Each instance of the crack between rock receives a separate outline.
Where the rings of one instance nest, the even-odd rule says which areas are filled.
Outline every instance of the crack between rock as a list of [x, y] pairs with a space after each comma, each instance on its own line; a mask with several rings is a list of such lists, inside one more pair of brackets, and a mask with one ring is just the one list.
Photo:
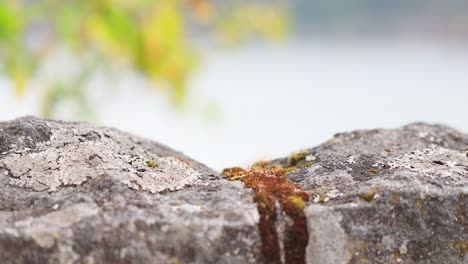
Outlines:
[[[255, 200], [260, 217], [258, 225], [262, 244], [261, 251], [266, 263], [276, 263], [280, 264], [285, 263], [306, 263], [305, 253], [308, 242], [308, 235], [307, 222], [304, 211], [305, 204], [309, 199], [309, 194], [296, 184], [287, 179], [282, 168], [275, 167], [269, 168], [257, 166], [247, 170], [238, 167], [225, 169], [222, 174], [229, 180], [238, 180], [243, 182], [245, 188], [252, 189], [255, 193], [254, 201]], [[281, 225], [284, 226], [284, 234], [277, 227]], [[285, 221], [285, 219], [280, 219], [280, 216], [285, 216], [281, 218], [289, 218], [293, 221]]]

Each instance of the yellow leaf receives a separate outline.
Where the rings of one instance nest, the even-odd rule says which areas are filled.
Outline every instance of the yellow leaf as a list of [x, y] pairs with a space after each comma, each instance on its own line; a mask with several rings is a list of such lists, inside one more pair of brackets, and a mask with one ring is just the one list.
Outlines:
[[15, 93], [17, 96], [21, 96], [23, 95], [25, 91], [26, 81], [27, 77], [24, 71], [20, 70], [16, 70], [14, 74], [15, 89]]

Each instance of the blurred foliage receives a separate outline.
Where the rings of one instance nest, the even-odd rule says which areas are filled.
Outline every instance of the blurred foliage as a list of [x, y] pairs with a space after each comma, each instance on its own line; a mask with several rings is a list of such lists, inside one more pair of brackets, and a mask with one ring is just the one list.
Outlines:
[[[7, 75], [14, 81], [16, 94], [21, 95], [25, 93], [28, 81], [36, 74], [42, 62], [54, 49], [62, 48], [79, 57], [86, 53], [97, 54], [99, 63], [105, 66], [117, 63], [123, 63], [139, 71], [147, 78], [156, 82], [158, 87], [165, 87], [170, 93], [176, 106], [184, 103], [188, 78], [197, 65], [196, 45], [188, 37], [189, 26], [193, 23], [202, 28], [207, 37], [219, 37], [224, 43], [236, 44], [254, 35], [266, 38], [276, 39], [284, 36], [287, 24], [286, 10], [281, 2], [266, 2], [258, 3], [242, 1], [230, 1], [226, 9], [226, 1], [221, 5], [205, 0], [89, 0], [2, 0], [0, 4], [0, 64]], [[82, 109], [90, 111], [83, 85], [97, 66], [93, 62], [91, 65], [83, 64], [84, 69], [78, 80], [71, 80], [67, 83], [61, 82], [43, 85], [42, 115], [49, 117], [54, 116], [54, 107], [63, 100], [72, 99], [79, 103]]]

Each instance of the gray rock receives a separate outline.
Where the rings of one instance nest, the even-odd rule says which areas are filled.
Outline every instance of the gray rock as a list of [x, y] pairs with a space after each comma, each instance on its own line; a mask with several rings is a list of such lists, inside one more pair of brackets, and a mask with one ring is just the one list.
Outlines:
[[[310, 193], [312, 201], [305, 211], [308, 220], [309, 240], [306, 257], [309, 263], [468, 263], [468, 136], [447, 127], [422, 124], [413, 124], [399, 129], [360, 131], [338, 134], [326, 143], [307, 151], [306, 160], [316, 160], [315, 164], [286, 175], [289, 179], [299, 185]], [[275, 161], [284, 164], [288, 162], [286, 158]]]
[[[27, 117], [0, 124], [0, 263], [262, 263], [260, 234], [258, 230], [259, 216], [253, 199], [254, 193], [237, 181], [228, 181], [207, 167], [165, 146], [112, 129], [80, 123], [69, 123]], [[286, 175], [288, 179], [310, 193], [311, 197], [305, 208], [309, 241], [306, 250], [306, 263], [468, 263], [468, 136], [447, 127], [422, 124], [414, 124], [399, 129], [359, 131], [340, 134], [320, 146], [307, 150], [299, 165], [309, 165]], [[287, 167], [288, 158], [273, 161]]]
[[229, 182], [210, 169], [164, 146], [108, 128], [100, 128], [86, 124], [58, 122], [28, 117], [0, 124], [0, 263], [252, 263], [261, 261], [259, 251], [258, 215], [251, 191], [246, 189], [238, 182]]

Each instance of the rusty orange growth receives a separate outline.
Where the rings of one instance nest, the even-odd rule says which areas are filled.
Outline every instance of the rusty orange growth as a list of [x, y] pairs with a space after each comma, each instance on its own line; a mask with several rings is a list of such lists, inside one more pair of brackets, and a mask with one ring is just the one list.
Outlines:
[[262, 253], [267, 263], [281, 263], [281, 251], [276, 228], [277, 214], [277, 208], [276, 204], [279, 203], [281, 210], [294, 221], [292, 224], [286, 226], [284, 245], [284, 254], [286, 263], [305, 263], [305, 251], [308, 241], [307, 223], [304, 212], [305, 202], [309, 200], [309, 195], [297, 185], [286, 178], [282, 168], [263, 164], [257, 165], [248, 170], [238, 167], [223, 170], [223, 175], [230, 180], [239, 180], [243, 182], [245, 187], [255, 190], [255, 200], [260, 215], [259, 228], [262, 240]]

